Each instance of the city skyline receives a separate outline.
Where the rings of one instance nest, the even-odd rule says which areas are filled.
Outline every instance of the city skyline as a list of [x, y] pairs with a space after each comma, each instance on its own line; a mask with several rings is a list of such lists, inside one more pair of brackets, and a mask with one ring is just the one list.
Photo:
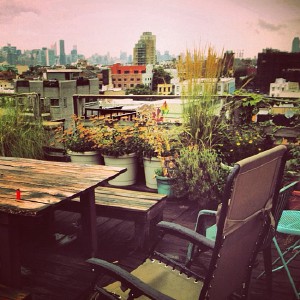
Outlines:
[[52, 44], [61, 40], [65, 40], [65, 53], [69, 53], [76, 44], [79, 53], [89, 57], [96, 53], [101, 55], [109, 52], [113, 56], [119, 56], [121, 50], [131, 56], [134, 46], [143, 32], [148, 31], [156, 35], [156, 49], [162, 52], [167, 51], [174, 56], [190, 48], [213, 46], [219, 52], [231, 50], [238, 54], [243, 53], [244, 58], [253, 57], [266, 48], [271, 48], [290, 52], [294, 37], [300, 36], [300, 0], [246, 0], [242, 1], [230, 0], [201, 1], [197, 0], [161, 0], [156, 4], [148, 0], [132, 0], [125, 2], [118, 0], [105, 1], [101, 0], [51, 0], [42, 3], [38, 0], [29, 1], [24, 0], [1, 0], [0, 22], [2, 29], [0, 33], [0, 42], [2, 46], [10, 44], [22, 50], [30, 50], [45, 47], [49, 48]]

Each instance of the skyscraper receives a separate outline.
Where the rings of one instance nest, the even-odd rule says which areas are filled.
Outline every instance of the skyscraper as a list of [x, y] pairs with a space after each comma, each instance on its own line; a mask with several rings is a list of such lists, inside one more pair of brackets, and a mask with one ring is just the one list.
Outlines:
[[297, 53], [300, 52], [300, 42], [299, 37], [295, 37], [293, 40], [292, 45], [292, 51], [293, 53]]
[[78, 58], [77, 46], [75, 45], [74, 45], [72, 50], [71, 51], [71, 62], [73, 63], [77, 62]]
[[133, 64], [138, 65], [156, 64], [156, 37], [154, 34], [153, 36], [151, 32], [143, 32], [139, 40], [135, 45], [135, 46], [133, 50]]
[[59, 42], [60, 46], [60, 60], [59, 60], [61, 65], [65, 65], [66, 63], [66, 57], [65, 53], [64, 40], [60, 40]]

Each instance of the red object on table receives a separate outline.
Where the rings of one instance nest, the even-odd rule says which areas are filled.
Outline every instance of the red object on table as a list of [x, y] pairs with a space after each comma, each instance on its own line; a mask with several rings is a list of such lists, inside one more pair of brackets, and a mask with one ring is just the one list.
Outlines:
[[19, 200], [21, 199], [21, 192], [18, 188], [16, 191], [16, 199]]

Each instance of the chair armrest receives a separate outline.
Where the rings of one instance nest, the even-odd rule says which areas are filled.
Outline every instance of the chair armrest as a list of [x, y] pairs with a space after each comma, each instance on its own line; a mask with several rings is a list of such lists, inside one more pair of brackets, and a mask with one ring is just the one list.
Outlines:
[[96, 258], [91, 258], [86, 261], [90, 263], [93, 267], [98, 269], [109, 275], [119, 281], [123, 284], [128, 288], [133, 291], [136, 296], [145, 295], [153, 299], [170, 300], [174, 300], [174, 299], [154, 289], [130, 273], [120, 267], [116, 265], [100, 259]]
[[197, 245], [202, 246], [200, 245], [207, 247], [211, 249], [213, 249], [215, 245], [215, 242], [198, 233], [195, 231], [185, 227], [178, 224], [171, 223], [171, 222], [162, 221], [157, 224], [158, 229], [162, 231], [165, 234], [171, 234], [184, 239]]
[[216, 216], [217, 212], [218, 211], [212, 210], [201, 210], [198, 214], [198, 218], [200, 215], [215, 216]]
[[213, 210], [200, 210], [198, 214], [197, 219], [194, 230], [199, 233], [203, 235], [205, 235], [206, 229], [212, 225], [216, 223], [216, 221], [217, 211]]

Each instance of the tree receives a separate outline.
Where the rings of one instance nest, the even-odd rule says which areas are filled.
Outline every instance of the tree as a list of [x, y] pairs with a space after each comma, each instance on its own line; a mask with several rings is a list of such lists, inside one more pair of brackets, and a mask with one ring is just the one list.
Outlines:
[[163, 83], [169, 84], [172, 77], [169, 73], [164, 70], [163, 67], [159, 66], [160, 67], [154, 68], [153, 72], [152, 89], [154, 91], [158, 90], [157, 89], [157, 85], [160, 84], [165, 84]]
[[127, 89], [126, 92], [127, 96], [128, 94], [139, 95], [152, 95], [153, 93], [151, 89], [147, 86], [143, 84], [139, 84], [137, 85], [132, 89]]

